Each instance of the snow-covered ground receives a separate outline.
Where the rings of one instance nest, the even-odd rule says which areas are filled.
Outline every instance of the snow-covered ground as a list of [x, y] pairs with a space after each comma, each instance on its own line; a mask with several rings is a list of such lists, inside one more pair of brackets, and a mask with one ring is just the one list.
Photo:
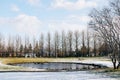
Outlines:
[[113, 67], [112, 62], [110, 61], [106, 61], [96, 60], [98, 59], [94, 60], [89, 59], [87, 60], [83, 60], [78, 62], [85, 63], [90, 63], [103, 65], [109, 67]]
[[83, 59], [79, 59], [67, 60], [57, 60], [53, 62], [70, 62], [79, 63], [83, 63], [94, 64], [98, 64], [106, 66], [111, 68], [112, 66], [113, 68], [113, 65], [110, 59], [106, 58], [87, 58]]
[[2, 64], [1, 60], [0, 62], [0, 66], [4, 66], [6, 64]]
[[18, 66], [13, 66], [4, 64], [3, 65], [1, 61], [0, 63], [0, 71], [47, 71], [45, 69], [41, 69], [31, 68], [26, 68]]

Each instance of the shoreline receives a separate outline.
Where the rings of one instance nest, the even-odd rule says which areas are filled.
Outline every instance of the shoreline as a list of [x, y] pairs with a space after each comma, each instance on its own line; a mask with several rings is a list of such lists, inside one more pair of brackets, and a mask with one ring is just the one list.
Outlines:
[[[58, 59], [54, 58], [46, 58], [44, 59], [45, 58], [40, 59], [38, 59], [40, 60], [35, 63], [40, 62], [49, 62], [47, 63], [52, 62], [58, 62], [59, 64], [59, 62], [74, 63], [82, 64], [97, 65], [110, 67], [109, 64], [110, 64], [109, 61], [106, 60], [102, 61], [104, 59], [90, 58], [84, 58], [80, 59], [76, 58], [56, 58]], [[12, 61], [13, 65], [15, 60], [15, 63], [17, 63], [16, 60], [13, 59], [19, 59], [18, 60], [22, 58], [14, 58], [10, 59], [12, 58], [8, 59], [8, 58], [3, 59], [2, 57], [2, 61], [0, 63], [0, 72], [55, 72], [70, 71], [77, 71], [77, 70], [54, 70], [50, 71], [52, 70], [43, 69], [29, 68], [17, 66], [7, 65], [9, 63], [10, 64], [9, 62], [11, 61], [7, 62], [6, 62], [7, 64], [4, 64], [6, 60], [7, 61], [9, 60], [13, 61], [13, 63]], [[26, 59], [27, 58], [23, 59], [27, 61], [26, 62], [25, 61], [21, 63], [25, 63], [28, 62], [28, 60], [32, 59], [30, 60], [33, 60], [33, 63], [35, 59], [29, 58], [31, 59]], [[108, 63], [106, 64], [101, 64], [101, 61], [105, 63]], [[82, 71], [83, 70], [79, 70], [78, 71]], [[19, 61], [18, 62], [19, 64]]]

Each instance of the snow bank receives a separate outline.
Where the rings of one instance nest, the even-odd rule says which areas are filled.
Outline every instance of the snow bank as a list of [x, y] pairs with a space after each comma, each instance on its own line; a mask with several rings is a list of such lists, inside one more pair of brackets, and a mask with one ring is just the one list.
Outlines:
[[112, 62], [110, 61], [106, 61], [94, 60], [84, 60], [79, 62], [84, 63], [90, 63], [103, 65], [109, 67], [113, 67]]

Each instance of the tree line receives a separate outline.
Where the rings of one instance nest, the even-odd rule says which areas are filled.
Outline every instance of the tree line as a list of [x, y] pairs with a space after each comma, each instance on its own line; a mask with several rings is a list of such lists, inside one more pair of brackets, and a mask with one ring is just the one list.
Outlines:
[[94, 56], [103, 56], [107, 55], [107, 49], [106, 42], [105, 42], [101, 39], [99, 37], [96, 33], [91, 32], [89, 30], [85, 31], [81, 31], [83, 32], [75, 31], [61, 31], [59, 34], [57, 31], [52, 34], [49, 32], [45, 35], [41, 33], [38, 40], [34, 37], [31, 41], [29, 36], [27, 36], [24, 38], [20, 37], [22, 36], [17, 35], [13, 37], [9, 36], [10, 37], [6, 39], [5, 40], [4, 35], [0, 34], [0, 56], [3, 57], [25, 57], [25, 54], [35, 54], [37, 58], [38, 57], [71, 57]]
[[89, 27], [90, 27], [99, 34], [99, 38], [100, 36], [104, 41], [106, 44], [104, 45], [108, 46], [106, 50], [108, 51], [109, 54], [110, 52], [110, 57], [114, 67], [114, 69], [118, 69], [120, 65], [120, 0], [111, 0], [113, 1], [109, 1], [109, 5], [105, 7], [104, 7], [101, 9], [93, 9], [90, 14], [89, 17], [90, 15], [91, 19], [89, 23]]

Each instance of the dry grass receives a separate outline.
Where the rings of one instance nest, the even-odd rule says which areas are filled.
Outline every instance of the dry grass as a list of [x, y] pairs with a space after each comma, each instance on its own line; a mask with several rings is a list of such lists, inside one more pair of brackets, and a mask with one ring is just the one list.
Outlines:
[[103, 72], [120, 72], [120, 67], [119, 69], [107, 68], [108, 69], [104, 69]]
[[111, 60], [103, 57], [85, 57], [75, 58], [71, 57], [73, 58], [0, 58], [0, 61], [4, 64], [10, 64], [19, 63], [23, 63], [36, 62], [70, 62], [75, 61], [88, 60], [96, 60], [105, 61], [109, 61]]
[[7, 64], [20, 63], [34, 62], [56, 62], [69, 61], [77, 61], [79, 59], [77, 58], [0, 58], [0, 60], [3, 64]]

